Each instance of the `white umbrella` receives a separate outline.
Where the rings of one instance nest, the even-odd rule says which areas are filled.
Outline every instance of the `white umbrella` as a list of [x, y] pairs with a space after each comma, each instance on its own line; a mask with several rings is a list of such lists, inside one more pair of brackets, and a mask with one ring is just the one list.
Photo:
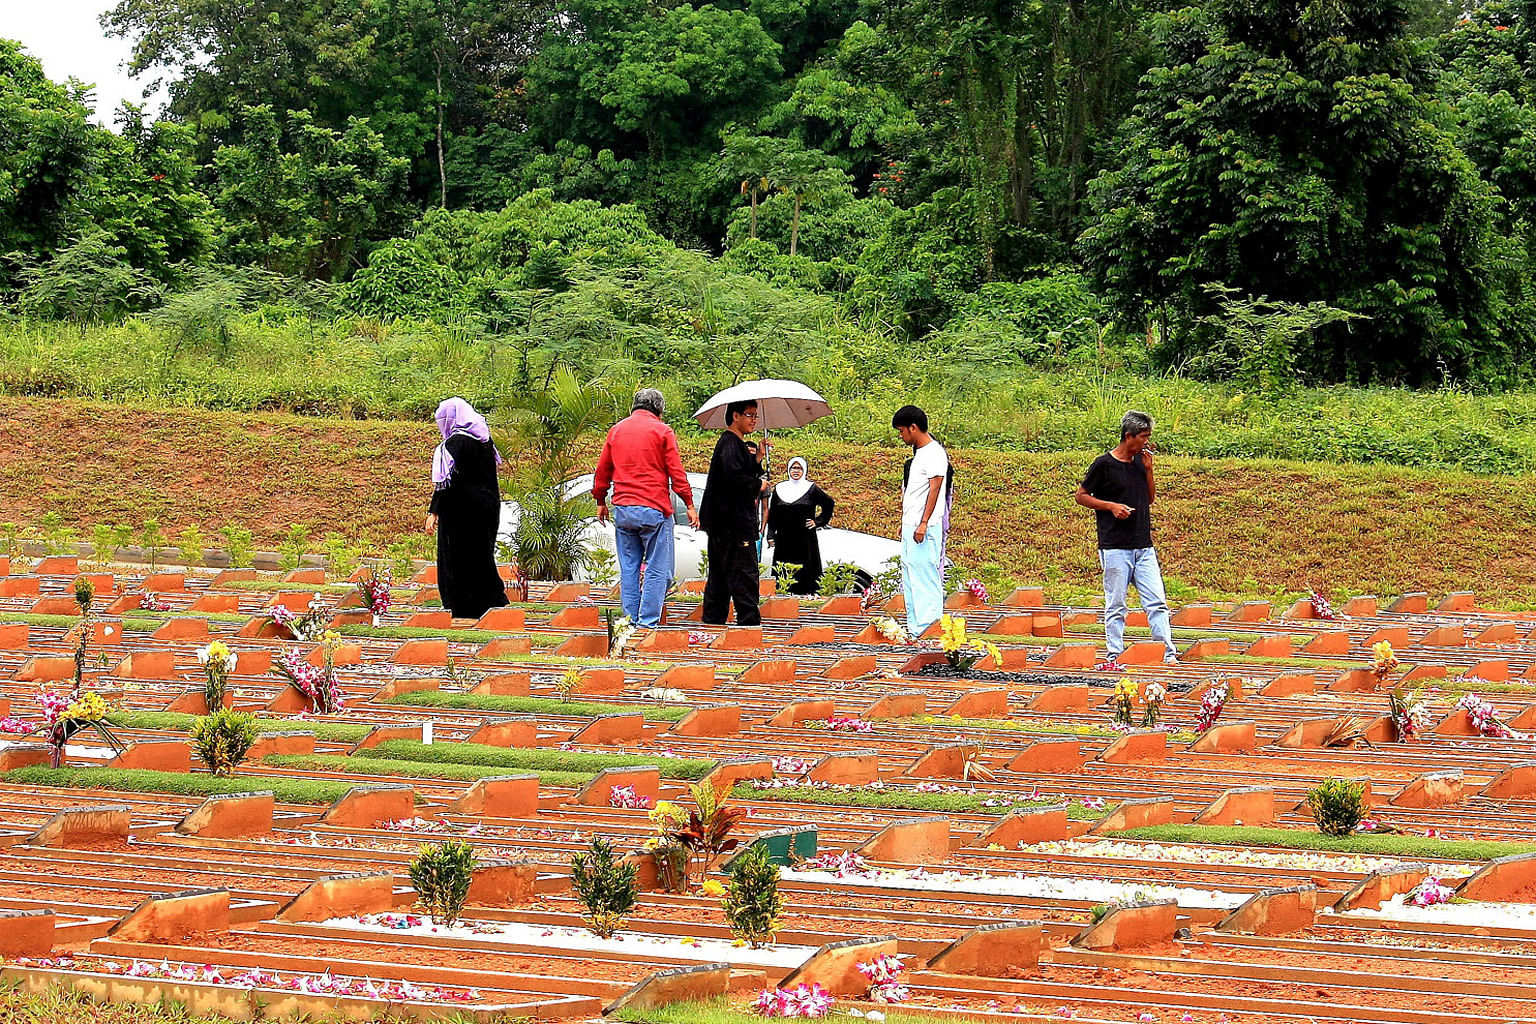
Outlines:
[[802, 426], [831, 414], [829, 403], [816, 392], [800, 382], [788, 380], [767, 379], [743, 382], [719, 392], [701, 406], [693, 416], [703, 429], [726, 429], [725, 409], [730, 403], [742, 401], [757, 402], [759, 413], [758, 428], [765, 431]]

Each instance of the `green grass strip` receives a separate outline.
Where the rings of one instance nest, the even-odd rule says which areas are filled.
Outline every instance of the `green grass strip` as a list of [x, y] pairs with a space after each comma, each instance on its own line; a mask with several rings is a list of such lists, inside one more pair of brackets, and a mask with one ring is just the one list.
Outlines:
[[[922, 726], [948, 726], [971, 729], [1001, 731], [1009, 731], [1090, 737], [1116, 738], [1124, 734], [1103, 726], [1077, 725], [1030, 719], [971, 719], [949, 716], [922, 715], [907, 719], [892, 720]], [[1197, 735], [1190, 731], [1176, 731], [1167, 733], [1169, 742], [1193, 742]], [[1110, 691], [1104, 690], [1106, 700]]]
[[447, 764], [357, 756], [327, 755], [271, 755], [263, 762], [272, 767], [310, 771], [325, 771], [384, 777], [395, 777], [473, 782], [479, 779], [514, 774], [537, 774], [541, 784], [574, 788], [583, 785], [594, 777], [595, 773], [551, 771], [515, 771], [504, 768], [457, 764]]
[[515, 637], [528, 640], [533, 648], [551, 648], [559, 645], [566, 637], [549, 634], [517, 634], [487, 630], [393, 626], [376, 627], [366, 624], [355, 623], [336, 627], [342, 635], [365, 638], [406, 640], [415, 639], [443, 639], [456, 642], [475, 643], [487, 643], [494, 640]]
[[[319, 742], [358, 742], [371, 730], [371, 725], [359, 723], [343, 723], [295, 719], [257, 718], [256, 727], [262, 732], [306, 731], [314, 733]], [[184, 713], [142, 711], [125, 711], [108, 714], [108, 723], [123, 728], [187, 732], [200, 716]]]
[[70, 615], [49, 615], [29, 613], [6, 613], [0, 616], [0, 625], [9, 624], [20, 624], [50, 627], [70, 628], [78, 624], [80, 620], [78, 616]]
[[634, 754], [615, 754], [556, 750], [551, 748], [508, 748], [482, 744], [455, 742], [427, 744], [409, 740], [391, 740], [357, 753], [358, 757], [444, 764], [474, 765], [515, 770], [595, 773], [608, 768], [655, 764], [664, 779], [697, 780], [703, 778], [717, 763], [712, 760], [672, 758]]
[[[560, 668], [620, 668], [663, 672], [671, 663], [656, 661], [617, 661], [612, 658], [576, 657], [551, 654], [530, 653], [526, 654], [511, 653], [483, 660], [500, 663], [513, 663]], [[562, 642], [569, 637], [556, 637]]]
[[[1048, 799], [1004, 798], [1005, 802], [988, 806], [985, 801], [998, 799], [997, 795], [984, 793], [922, 793], [906, 790], [839, 790], [802, 786], [789, 786], [771, 789], [757, 789], [749, 783], [738, 783], [732, 790], [732, 797], [743, 800], [792, 802], [830, 806], [1004, 815], [1016, 809], [1059, 805], [1061, 801]], [[1097, 820], [1105, 812], [1091, 810], [1075, 802], [1068, 802], [1068, 817], [1080, 820]]]
[[509, 714], [533, 714], [592, 717], [614, 714], [642, 714], [646, 719], [656, 721], [678, 721], [693, 709], [685, 707], [652, 705], [619, 705], [575, 700], [563, 701], [556, 698], [500, 696], [434, 691], [420, 691], [385, 699], [384, 704], [499, 712]]
[[322, 804], [333, 802], [348, 792], [356, 784], [336, 781], [253, 777], [222, 777], [200, 773], [181, 773], [134, 769], [116, 769], [97, 767], [33, 767], [16, 768], [3, 774], [6, 782], [27, 785], [203, 797], [217, 795], [270, 791], [280, 803]]
[[[680, 1002], [643, 1009], [621, 1009], [609, 1015], [609, 1019], [634, 1024], [761, 1024], [764, 1018], [757, 1014], [732, 1008], [725, 999], [720, 1000]], [[985, 1017], [939, 1016], [904, 1011], [889, 1007], [881, 1007], [887, 1024], [984, 1024]]]
[[1485, 861], [1508, 855], [1536, 852], [1536, 844], [1485, 840], [1444, 840], [1410, 835], [1358, 835], [1336, 838], [1310, 831], [1252, 826], [1208, 826], [1169, 824], [1111, 833], [1117, 838], [1213, 845], [1265, 846], [1322, 852], [1473, 861]]
[[1323, 668], [1345, 670], [1368, 667], [1368, 662], [1306, 657], [1266, 657], [1235, 654], [1229, 654], [1210, 659], [1212, 663], [1222, 665], [1231, 664], [1250, 664], [1305, 668]]

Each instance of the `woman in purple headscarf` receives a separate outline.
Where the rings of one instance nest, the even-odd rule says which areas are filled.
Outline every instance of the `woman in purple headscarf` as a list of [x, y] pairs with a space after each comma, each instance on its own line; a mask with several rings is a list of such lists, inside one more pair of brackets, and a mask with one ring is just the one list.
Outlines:
[[495, 549], [501, 502], [496, 474], [501, 457], [491, 440], [486, 420], [460, 397], [444, 400], [434, 415], [443, 439], [434, 454], [432, 475], [434, 490], [425, 529], [437, 532], [438, 585], [443, 604], [455, 617], [478, 618], [491, 608], [509, 604], [496, 562]]

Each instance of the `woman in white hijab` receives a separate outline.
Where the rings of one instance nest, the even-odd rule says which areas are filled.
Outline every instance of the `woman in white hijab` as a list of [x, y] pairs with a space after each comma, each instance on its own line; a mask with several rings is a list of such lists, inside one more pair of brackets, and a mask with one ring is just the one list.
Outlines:
[[823, 568], [816, 531], [827, 526], [833, 515], [834, 501], [809, 478], [807, 460], [796, 456], [786, 466], [787, 478], [776, 486], [770, 499], [767, 521], [769, 542], [774, 545], [774, 567], [787, 563], [801, 566], [789, 590], [793, 594], [812, 595], [818, 593]]

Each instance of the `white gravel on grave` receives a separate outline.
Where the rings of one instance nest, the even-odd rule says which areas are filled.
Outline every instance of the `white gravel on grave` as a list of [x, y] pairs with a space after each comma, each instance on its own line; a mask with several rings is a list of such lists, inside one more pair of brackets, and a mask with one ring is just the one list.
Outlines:
[[1343, 916], [1363, 919], [1479, 927], [1492, 927], [1536, 931], [1536, 905], [1530, 904], [1490, 902], [1447, 903], [1421, 907], [1406, 904], [1407, 895], [1403, 894], [1395, 897], [1378, 910], [1360, 909], [1349, 911]]
[[840, 876], [832, 872], [781, 869], [781, 878], [788, 881], [846, 886], [850, 884], [897, 890], [1013, 896], [1049, 899], [1056, 898], [1104, 903], [1113, 901], [1174, 900], [1184, 908], [1235, 909], [1253, 894], [1147, 884], [1131, 884], [1105, 879], [1032, 875], [978, 875], [953, 872], [898, 871], [884, 872], [874, 877]]
[[652, 953], [670, 958], [793, 969], [801, 965], [816, 951], [816, 947], [784, 944], [761, 949], [733, 945], [730, 940], [701, 937], [685, 944], [684, 937], [625, 931], [611, 939], [603, 939], [584, 929], [515, 922], [478, 923], [478, 928], [493, 927], [495, 931], [476, 930], [464, 924], [448, 927], [435, 926], [424, 917], [422, 924], [411, 928], [396, 928], [347, 917], [322, 922], [328, 927], [374, 933], [447, 937], [488, 944], [517, 944], [565, 951], [606, 952], [640, 955]]
[[[1398, 870], [1419, 864], [1398, 858], [1358, 854], [1305, 851], [1262, 851], [1239, 847], [1201, 846], [1133, 842], [1118, 840], [1070, 840], [1018, 847], [1021, 851], [1030, 853], [1101, 858], [1125, 858], [1193, 864], [1215, 867], [1270, 868], [1367, 874]], [[1475, 870], [1472, 864], [1436, 864], [1435, 871], [1442, 878], [1469, 876]]]

